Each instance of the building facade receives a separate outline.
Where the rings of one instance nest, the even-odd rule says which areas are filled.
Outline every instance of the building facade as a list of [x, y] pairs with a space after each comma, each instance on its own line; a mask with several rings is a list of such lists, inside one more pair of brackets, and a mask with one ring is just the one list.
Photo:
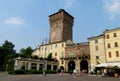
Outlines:
[[91, 64], [91, 71], [93, 71], [95, 67], [95, 65], [102, 63], [105, 63], [106, 61], [105, 48], [105, 44], [104, 35], [103, 34], [98, 36], [97, 36], [89, 38], [88, 37], [90, 49], [90, 54], [91, 60], [90, 58]]
[[120, 28], [114, 28], [116, 29], [106, 30], [104, 31], [102, 35], [92, 37], [88, 38], [90, 45], [90, 50], [91, 62], [91, 66], [92, 70], [94, 69], [95, 65], [100, 64], [111, 64], [107, 66], [111, 67], [109, 66], [113, 67], [114, 66], [120, 66]]
[[[38, 56], [39, 58], [43, 58], [44, 60], [34, 61], [34, 60], [16, 59], [16, 67], [20, 68], [19, 64], [20, 64], [19, 60], [20, 62], [21, 60], [21, 64], [25, 64], [25, 69], [29, 64], [29, 70], [33, 63], [34, 63], [35, 67], [36, 65], [36, 70], [40, 70], [39, 67], [40, 67], [45, 70], [49, 70], [46, 68], [51, 67], [51, 70], [55, 70], [55, 69], [59, 70], [63, 69], [65, 71], [73, 71], [75, 69], [79, 71], [81, 71], [83, 70], [87, 72], [90, 67], [90, 59], [89, 44], [88, 42], [84, 43], [74, 43], [72, 37], [74, 18], [73, 16], [72, 16], [64, 10], [60, 8], [58, 12], [53, 14], [49, 16], [50, 28], [50, 38], [49, 43], [46, 44], [46, 43], [40, 45], [34, 50], [32, 55], [34, 56]], [[52, 58], [58, 61], [56, 62], [48, 62], [50, 61], [44, 62], [46, 61], [45, 59], [49, 56], [50, 53], [52, 57]], [[56, 67], [58, 68], [55, 68]]]
[[81, 71], [85, 70], [87, 73], [90, 67], [90, 56], [89, 47], [89, 43], [87, 42], [83, 42], [85, 43], [79, 43], [67, 45], [67, 47], [65, 49], [65, 57], [60, 59], [64, 61], [65, 61], [65, 66], [64, 64], [65, 70], [70, 71], [74, 70], [75, 68], [77, 71]]
[[105, 42], [106, 54], [106, 62], [114, 62], [112, 63], [117, 62], [119, 62], [120, 64], [120, 28], [117, 28], [113, 29], [104, 31], [105, 38]]
[[[73, 32], [72, 28], [74, 21], [74, 17], [72, 16], [64, 10], [62, 9], [61, 8], [58, 12], [53, 14], [49, 16], [50, 28], [50, 40], [48, 44], [44, 44], [39, 46], [33, 53], [33, 55], [38, 55], [40, 57], [46, 58], [50, 53], [52, 54], [52, 58], [57, 59], [58, 61], [59, 66], [58, 69], [65, 69], [63, 70], [68, 71], [76, 69], [79, 71], [82, 70], [87, 70], [88, 73], [88, 67], [90, 67], [89, 62], [90, 57], [89, 48], [89, 43], [83, 43], [79, 44], [73, 43], [72, 34], [72, 30]], [[73, 56], [71, 56], [69, 55], [73, 54]], [[85, 63], [85, 65], [81, 65], [83, 64]], [[87, 65], [86, 66], [86, 67], [83, 66]], [[80, 63], [83, 62], [82, 64]], [[85, 54], [82, 54], [83, 53]], [[84, 67], [81, 67], [82, 66]]]
[[15, 59], [14, 71], [15, 70], [21, 69], [24, 70], [51, 70], [56, 71], [58, 67], [58, 62], [56, 61], [50, 61], [37, 59], [27, 58], [23, 58], [19, 57]]

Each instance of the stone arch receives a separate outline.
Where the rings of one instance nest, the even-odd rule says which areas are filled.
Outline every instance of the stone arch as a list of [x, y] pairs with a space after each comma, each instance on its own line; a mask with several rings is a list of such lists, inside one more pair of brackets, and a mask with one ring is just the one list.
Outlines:
[[87, 60], [82, 60], [80, 63], [80, 71], [85, 70], [88, 74], [88, 64]]
[[75, 63], [72, 59], [70, 62], [69, 60], [68, 67], [68, 71], [73, 71], [75, 68]]

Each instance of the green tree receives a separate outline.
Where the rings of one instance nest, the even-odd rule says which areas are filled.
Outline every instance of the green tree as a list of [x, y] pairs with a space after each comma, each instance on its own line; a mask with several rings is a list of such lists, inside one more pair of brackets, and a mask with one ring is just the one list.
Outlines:
[[[9, 59], [13, 59], [14, 57], [12, 57], [12, 56], [17, 56], [15, 55], [16, 54], [15, 52], [17, 52], [14, 50], [15, 45], [12, 42], [9, 42], [7, 39], [3, 44], [2, 46], [0, 46], [0, 71], [5, 71], [6, 70], [6, 65], [7, 65]], [[11, 56], [10, 58], [9, 56]], [[8, 58], [9, 57], [9, 58]], [[13, 66], [12, 66], [13, 67]]]
[[49, 61], [53, 61], [55, 59], [52, 59], [52, 53], [48, 54], [48, 55], [46, 59]]
[[30, 58], [32, 54], [33, 50], [31, 47], [26, 47], [28, 48], [22, 48], [20, 51], [20, 55], [21, 57]]

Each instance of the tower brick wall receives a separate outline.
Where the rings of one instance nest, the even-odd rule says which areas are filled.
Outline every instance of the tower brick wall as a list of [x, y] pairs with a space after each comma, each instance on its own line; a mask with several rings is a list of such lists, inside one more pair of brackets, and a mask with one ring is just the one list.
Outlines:
[[62, 9], [61, 8], [58, 12], [53, 14], [49, 16], [50, 30], [50, 43], [54, 43], [59, 42], [70, 40], [72, 41], [72, 29], [74, 21], [74, 17], [73, 17], [64, 10]]

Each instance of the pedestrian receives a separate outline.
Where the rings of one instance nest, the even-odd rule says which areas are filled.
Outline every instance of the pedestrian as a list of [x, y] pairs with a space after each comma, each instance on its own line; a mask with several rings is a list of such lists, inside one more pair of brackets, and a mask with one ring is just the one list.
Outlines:
[[73, 77], [75, 78], [77, 72], [75, 68], [73, 71]]
[[105, 74], [103, 69], [102, 72], [102, 77], [105, 77]]
[[46, 72], [44, 71], [43, 70], [43, 75], [46, 76]]
[[60, 75], [64, 76], [63, 75], [63, 72], [65, 71], [61, 70]]

